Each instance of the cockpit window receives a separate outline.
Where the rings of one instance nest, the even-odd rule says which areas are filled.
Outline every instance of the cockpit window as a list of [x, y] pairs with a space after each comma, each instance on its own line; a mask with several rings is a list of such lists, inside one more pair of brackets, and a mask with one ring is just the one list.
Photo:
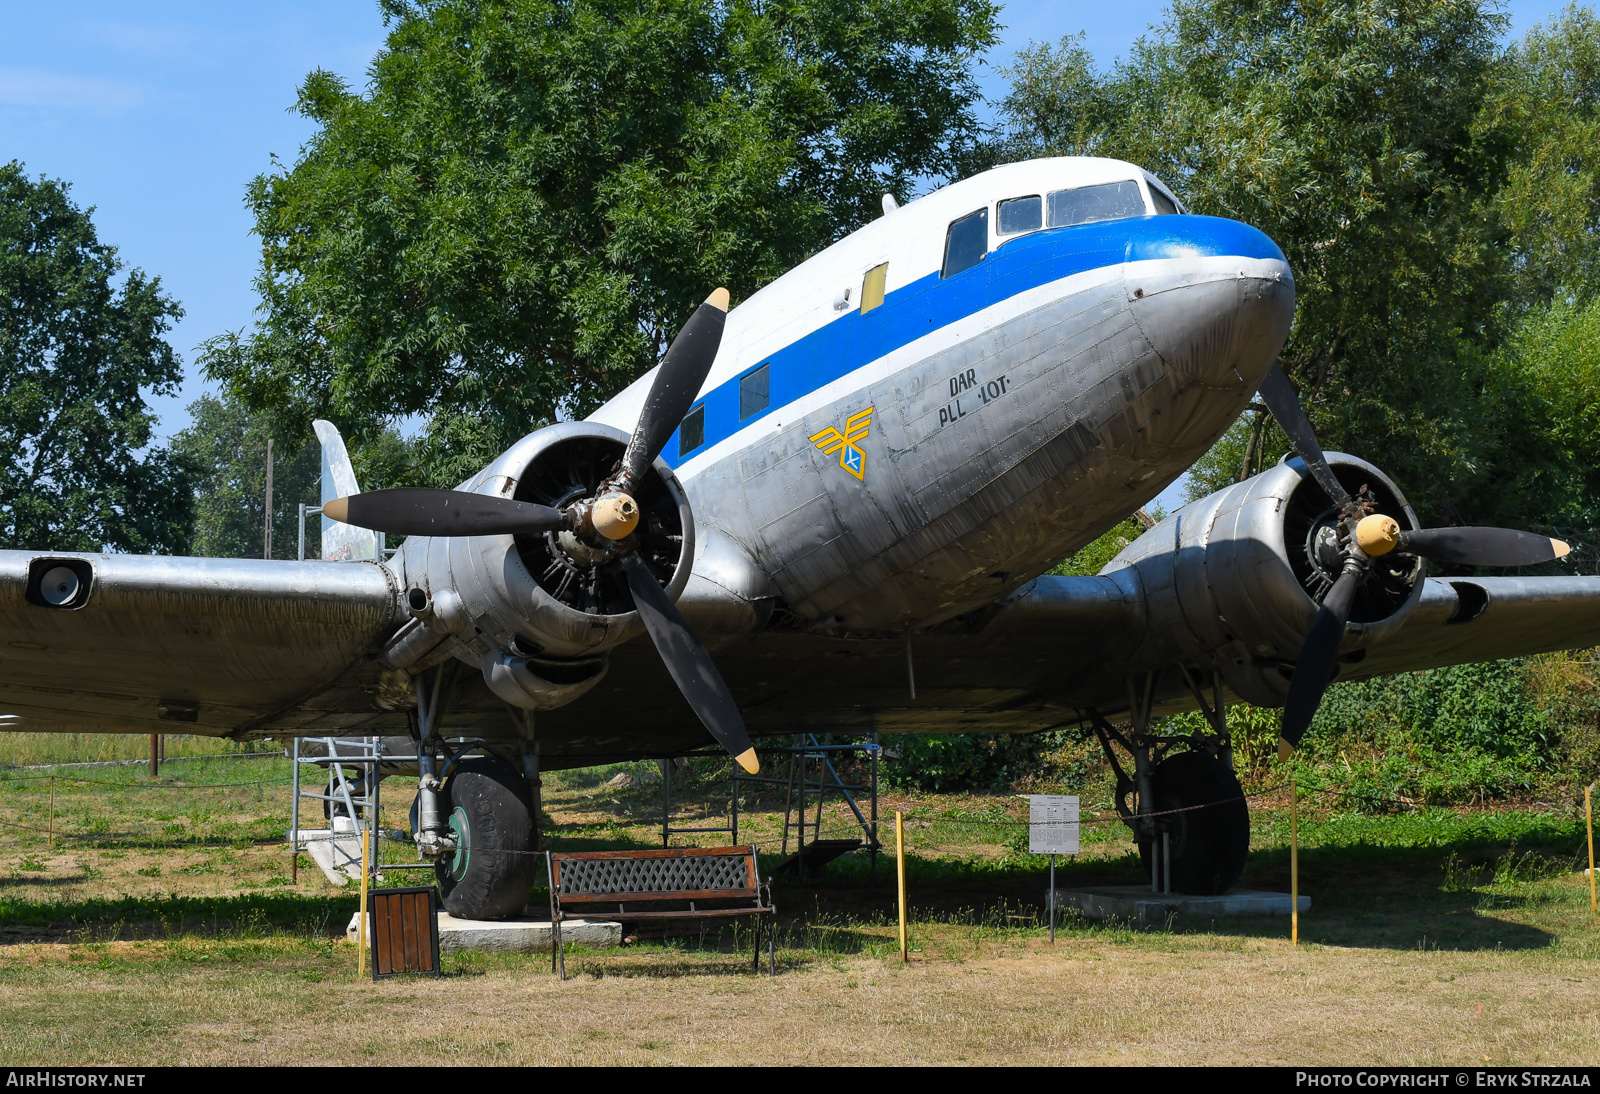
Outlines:
[[1048, 223], [1050, 227], [1061, 227], [1115, 219], [1146, 215], [1146, 210], [1139, 186], [1133, 180], [1078, 188], [1050, 193], [1048, 201]]
[[1016, 198], [1000, 202], [998, 208], [998, 226], [999, 234], [1004, 235], [1035, 231], [1042, 227], [1042, 200], [1039, 195]]
[[1153, 185], [1149, 187], [1151, 197], [1154, 203], [1158, 215], [1177, 215], [1179, 210], [1170, 198], [1158, 188]]
[[949, 278], [975, 265], [983, 259], [987, 251], [988, 231], [987, 221], [988, 211], [986, 207], [950, 223], [941, 277]]

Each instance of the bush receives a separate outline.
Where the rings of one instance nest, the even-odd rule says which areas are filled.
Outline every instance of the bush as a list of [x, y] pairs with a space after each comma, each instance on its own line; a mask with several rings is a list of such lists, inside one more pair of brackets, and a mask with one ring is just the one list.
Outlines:
[[1079, 789], [1105, 774], [1105, 763], [1097, 743], [1074, 730], [1058, 730], [1026, 735], [982, 734], [907, 734], [883, 738], [887, 750], [894, 758], [888, 759], [879, 775], [885, 786], [939, 792], [962, 790], [1025, 790], [1051, 788]]

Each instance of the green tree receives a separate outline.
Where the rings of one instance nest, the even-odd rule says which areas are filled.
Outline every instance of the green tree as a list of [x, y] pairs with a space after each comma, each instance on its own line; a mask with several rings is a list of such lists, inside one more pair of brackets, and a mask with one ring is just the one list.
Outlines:
[[[206, 395], [189, 406], [191, 425], [173, 437], [172, 452], [194, 475], [194, 552], [207, 557], [263, 558], [266, 454], [268, 438], [273, 439], [273, 559], [294, 559], [298, 549], [298, 505], [317, 506], [321, 496], [321, 449], [316, 437], [268, 411], [253, 411], [225, 392], [221, 397]], [[407, 484], [413, 476], [413, 448], [393, 429], [377, 434], [352, 460], [358, 480], [365, 490]], [[306, 556], [320, 557], [320, 519], [312, 515], [307, 524]]]
[[181, 378], [181, 361], [162, 336], [183, 313], [177, 302], [162, 292], [159, 280], [134, 269], [125, 273], [114, 248], [99, 241], [89, 211], [72, 204], [66, 183], [45, 178], [29, 179], [19, 161], [0, 166], [0, 464], [0, 545], [9, 548], [184, 553], [189, 531], [189, 490], [185, 469], [151, 440], [155, 417], [145, 401], [145, 392], [172, 393]]
[[301, 420], [316, 413], [357, 424], [367, 436], [383, 421], [425, 414], [419, 477], [436, 483], [458, 479], [540, 421], [585, 414], [654, 363], [692, 307], [719, 283], [741, 297], [877, 213], [883, 191], [907, 195], [919, 179], [947, 175], [977, 135], [972, 61], [995, 40], [995, 6], [987, 0], [779, 0], [758, 4], [743, 0], [395, 0], [384, 4], [390, 34], [361, 95], [327, 72], [311, 73], [301, 89], [297, 109], [319, 127], [294, 166], [259, 176], [248, 191], [264, 253], [257, 282], [264, 315], [255, 333], [218, 338], [205, 350], [206, 369], [254, 405]]
[[1572, 5], [1548, 26], [1536, 26], [1509, 52], [1501, 85], [1480, 122], [1481, 130], [1519, 133], [1522, 138], [1496, 201], [1497, 210], [1511, 236], [1517, 300], [1531, 306], [1589, 298], [1600, 285], [1600, 22], [1591, 10]]
[[[207, 557], [261, 558], [264, 554], [266, 451], [268, 438], [274, 439], [273, 558], [295, 559], [298, 547], [298, 505], [317, 505], [320, 499], [320, 449], [314, 438], [295, 434], [267, 414], [250, 412], [235, 399], [207, 395], [188, 406], [193, 423], [173, 437], [172, 450], [195, 474], [193, 551]], [[308, 525], [307, 557], [317, 558], [321, 522], [313, 518]]]
[[1480, 0], [1338, 0], [1316, 5], [1265, 0], [1176, 0], [1163, 26], [1109, 73], [1097, 73], [1075, 39], [1019, 54], [1002, 114], [1007, 127], [1002, 154], [1087, 153], [1124, 157], [1154, 170], [1177, 189], [1193, 211], [1241, 219], [1260, 227], [1283, 247], [1295, 274], [1300, 308], [1282, 358], [1327, 446], [1374, 458], [1394, 475], [1428, 514], [1505, 519], [1547, 506], [1551, 500], [1496, 488], [1495, 457], [1516, 455], [1504, 438], [1530, 424], [1512, 417], [1527, 405], [1488, 376], [1504, 329], [1507, 265], [1504, 233], [1490, 206], [1502, 186], [1518, 133], [1507, 126], [1480, 125], [1486, 103], [1500, 83], [1502, 18]]

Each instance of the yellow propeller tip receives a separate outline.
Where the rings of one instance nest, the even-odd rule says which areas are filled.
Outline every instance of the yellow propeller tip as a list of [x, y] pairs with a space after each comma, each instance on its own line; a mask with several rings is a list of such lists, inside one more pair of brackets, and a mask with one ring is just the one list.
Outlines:
[[728, 290], [723, 287], [717, 287], [704, 302], [724, 312], [729, 311], [730, 297]]
[[755, 775], [759, 770], [759, 762], [754, 748], [752, 747], [735, 757], [736, 763], [748, 774]]
[[322, 514], [336, 521], [345, 522], [348, 514], [348, 498], [336, 498], [324, 503], [322, 507]]
[[1280, 738], [1278, 748], [1277, 757], [1280, 762], [1286, 762], [1291, 758], [1293, 751], [1293, 746], [1287, 740]]
[[1558, 559], [1564, 557], [1570, 553], [1571, 549], [1570, 545], [1563, 541], [1556, 539], [1552, 539], [1551, 542], [1554, 553], [1554, 557]]

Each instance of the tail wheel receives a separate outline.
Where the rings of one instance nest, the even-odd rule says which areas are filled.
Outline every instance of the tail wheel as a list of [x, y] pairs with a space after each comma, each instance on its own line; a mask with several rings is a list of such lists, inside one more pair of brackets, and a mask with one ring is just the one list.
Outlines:
[[[1229, 765], [1201, 750], [1172, 755], [1157, 765], [1153, 773], [1154, 812], [1168, 814], [1158, 819], [1168, 833], [1171, 858], [1171, 886], [1176, 892], [1200, 895], [1222, 894], [1236, 883], [1245, 865], [1249, 844], [1249, 817], [1242, 789]], [[1147, 873], [1151, 869], [1153, 845], [1160, 842], [1160, 834], [1154, 840], [1142, 839], [1138, 848]]]
[[441, 805], [458, 849], [440, 857], [436, 863], [436, 877], [442, 904], [453, 916], [470, 919], [498, 919], [521, 914], [533, 888], [537, 864], [534, 804], [528, 782], [506, 762], [494, 756], [476, 756], [463, 759], [448, 780]]

